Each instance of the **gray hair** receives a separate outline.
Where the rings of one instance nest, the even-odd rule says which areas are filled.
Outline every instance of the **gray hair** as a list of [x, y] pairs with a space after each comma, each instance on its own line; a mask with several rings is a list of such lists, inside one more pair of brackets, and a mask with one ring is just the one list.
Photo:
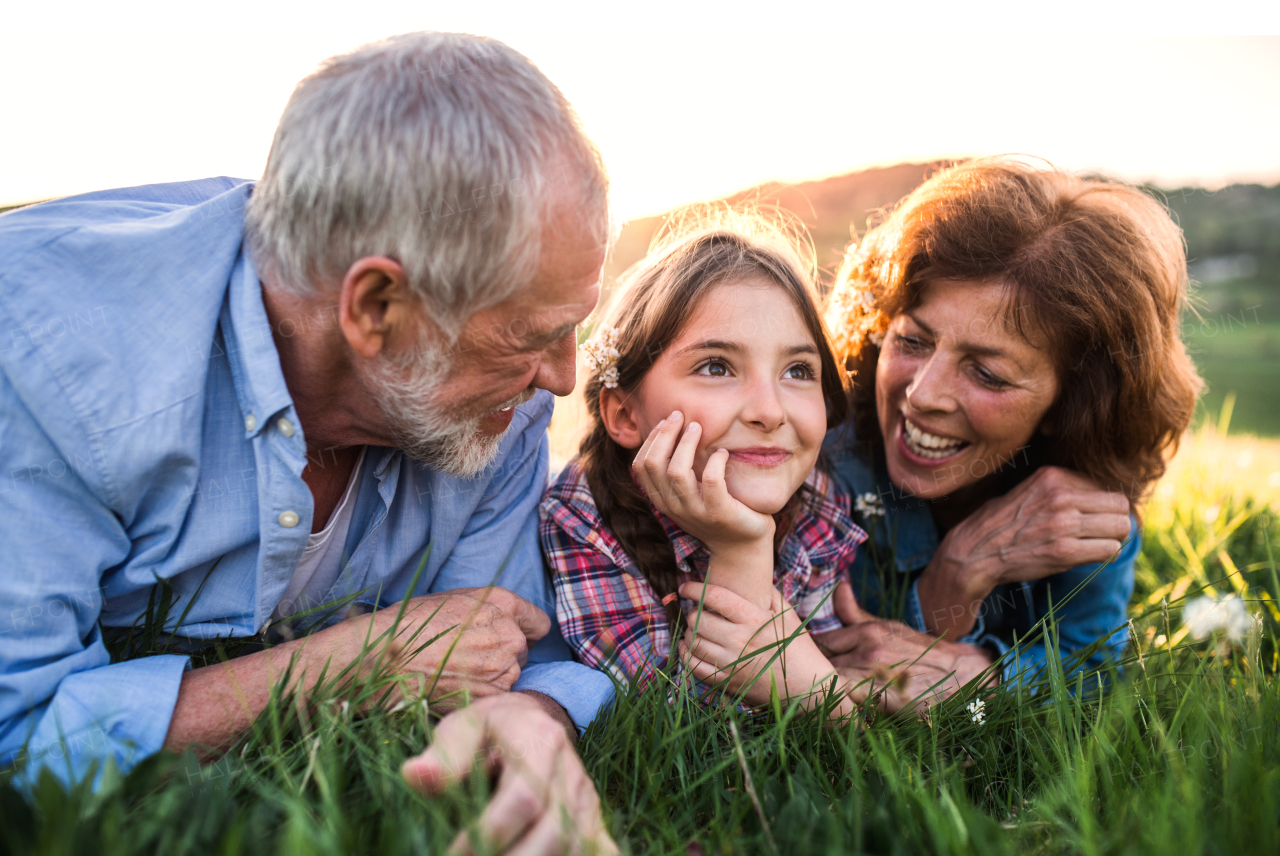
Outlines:
[[452, 338], [474, 312], [509, 298], [532, 280], [539, 262], [542, 220], [550, 205], [568, 187], [584, 216], [594, 218], [602, 244], [608, 239], [607, 177], [599, 155], [565, 97], [526, 57], [497, 40], [461, 34], [424, 32], [400, 35], [330, 59], [297, 86], [280, 119], [264, 175], [249, 201], [245, 236], [255, 265], [293, 293], [309, 295], [336, 284], [359, 257], [382, 255], [396, 259], [442, 331]]

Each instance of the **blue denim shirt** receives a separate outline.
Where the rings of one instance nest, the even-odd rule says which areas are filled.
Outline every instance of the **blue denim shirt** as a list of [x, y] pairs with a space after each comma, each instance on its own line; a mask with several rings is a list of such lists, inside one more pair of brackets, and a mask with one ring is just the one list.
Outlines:
[[[1052, 612], [1058, 640], [1057, 653], [1064, 661], [1102, 639], [1107, 642], [1079, 661], [1075, 670], [1100, 668], [1108, 659], [1120, 657], [1127, 643], [1128, 606], [1134, 587], [1134, 567], [1142, 543], [1135, 520], [1130, 536], [1116, 558], [1109, 563], [1081, 565], [1040, 580], [998, 585], [981, 604], [974, 628], [958, 641], [987, 647], [1003, 657], [1002, 680], [1008, 684], [1032, 680], [1041, 672], [1048, 655], [1043, 640], [1014, 647], [1014, 642], [1027, 634]], [[926, 630], [917, 590], [919, 576], [937, 551], [940, 541], [928, 502], [910, 496], [893, 486], [883, 468], [874, 468], [851, 448], [849, 429], [832, 429], [824, 447], [836, 478], [853, 498], [873, 494], [885, 513], [854, 515], [869, 535], [850, 571], [854, 591], [864, 609], [883, 616], [899, 618], [917, 630]]]
[[[0, 763], [48, 767], [63, 778], [83, 776], [91, 762], [111, 759], [124, 769], [162, 746], [188, 657], [159, 655], [111, 663], [100, 628], [130, 628], [145, 611], [157, 579], [169, 580], [178, 596], [170, 621], [191, 606], [179, 635], [195, 639], [253, 636], [263, 629], [295, 570], [311, 529], [314, 500], [302, 477], [307, 446], [278, 359], [256, 272], [243, 251], [242, 232], [250, 182], [221, 178], [102, 192], [48, 203], [0, 216], [0, 590]], [[368, 448], [345, 548], [347, 563], [328, 599], [357, 595], [357, 603], [379, 608], [412, 595], [497, 583], [556, 614], [537, 539], [537, 506], [546, 482], [552, 396], [543, 391], [517, 410], [495, 463], [476, 479], [458, 479], [424, 467], [391, 448]], [[533, 647], [517, 688], [541, 690], [563, 705], [581, 729], [613, 695], [606, 676], [574, 662], [557, 629]], [[408, 586], [430, 545], [417, 589]]]

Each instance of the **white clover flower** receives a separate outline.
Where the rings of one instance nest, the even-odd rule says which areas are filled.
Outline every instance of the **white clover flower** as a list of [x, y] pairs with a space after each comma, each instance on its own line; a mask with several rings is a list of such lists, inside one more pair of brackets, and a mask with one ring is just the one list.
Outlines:
[[580, 346], [585, 353], [589, 370], [600, 374], [605, 388], [616, 388], [618, 384], [618, 373], [615, 365], [621, 354], [617, 347], [619, 334], [615, 327], [602, 327], [594, 337]]
[[982, 724], [985, 720], [985, 702], [981, 699], [977, 699], [969, 704], [966, 709], [970, 713], [973, 723]]
[[1251, 618], [1243, 600], [1234, 594], [1219, 600], [1209, 597], [1200, 597], [1187, 603], [1184, 608], [1183, 621], [1190, 633], [1197, 639], [1203, 639], [1215, 632], [1222, 632], [1229, 640], [1238, 641], [1244, 639], [1250, 630]]
[[866, 518], [885, 515], [885, 510], [882, 501], [875, 493], [869, 492], [859, 495], [855, 499], [855, 512]]

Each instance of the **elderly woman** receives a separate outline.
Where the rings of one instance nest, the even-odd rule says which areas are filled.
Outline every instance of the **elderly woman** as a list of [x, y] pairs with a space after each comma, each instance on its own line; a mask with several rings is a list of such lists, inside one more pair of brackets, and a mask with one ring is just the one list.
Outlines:
[[[1053, 658], [1072, 669], [1097, 667], [1121, 652], [1140, 539], [1137, 521], [1144, 492], [1159, 477], [1190, 420], [1200, 381], [1177, 333], [1188, 282], [1181, 233], [1161, 205], [1134, 187], [1082, 178], [1008, 159], [964, 162], [935, 174], [850, 250], [829, 304], [828, 322], [852, 379], [853, 421], [828, 437], [827, 450], [871, 540], [862, 549], [850, 580], [862, 609], [900, 617], [917, 630], [943, 637], [962, 679], [1002, 657], [999, 678], [1024, 681]], [[849, 635], [825, 643], [837, 651], [859, 644]], [[1038, 623], [1051, 617], [1057, 634], [1031, 634]]]

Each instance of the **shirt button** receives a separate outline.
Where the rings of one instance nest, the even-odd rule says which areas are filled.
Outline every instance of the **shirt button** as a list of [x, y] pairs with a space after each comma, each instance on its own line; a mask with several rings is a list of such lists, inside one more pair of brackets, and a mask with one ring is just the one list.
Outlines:
[[278, 520], [281, 526], [288, 528], [294, 528], [299, 522], [299, 517], [294, 511], [284, 511], [279, 515]]
[[277, 427], [282, 434], [287, 437], [292, 437], [294, 434], [294, 429], [290, 421], [286, 418], [282, 417], [277, 421]]
[[246, 430], [251, 431], [255, 430], [257, 426], [257, 422], [256, 418], [252, 413], [246, 416], [244, 423]]

